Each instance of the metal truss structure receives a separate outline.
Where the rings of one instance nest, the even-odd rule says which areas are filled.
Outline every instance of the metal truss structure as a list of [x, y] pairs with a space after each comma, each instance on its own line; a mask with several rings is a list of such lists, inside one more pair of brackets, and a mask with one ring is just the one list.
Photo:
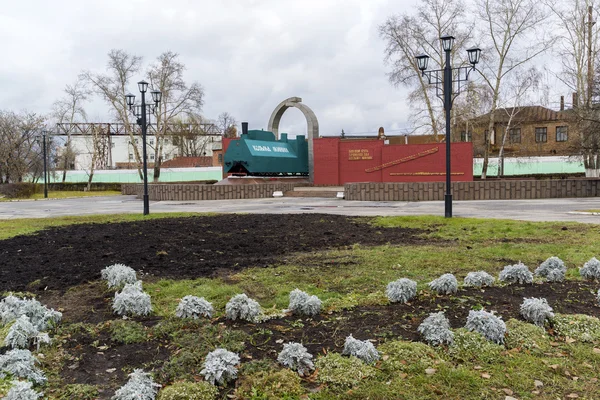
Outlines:
[[[107, 136], [122, 136], [127, 135], [125, 124], [119, 123], [57, 123], [55, 131], [52, 135], [65, 136], [90, 136], [99, 132]], [[173, 123], [167, 124], [166, 135], [172, 136], [177, 135], [219, 136], [222, 135], [217, 126], [211, 123]], [[155, 136], [157, 131], [157, 124], [148, 124], [148, 135]], [[141, 129], [136, 123], [131, 123], [130, 126], [133, 130], [133, 134], [141, 136]]]

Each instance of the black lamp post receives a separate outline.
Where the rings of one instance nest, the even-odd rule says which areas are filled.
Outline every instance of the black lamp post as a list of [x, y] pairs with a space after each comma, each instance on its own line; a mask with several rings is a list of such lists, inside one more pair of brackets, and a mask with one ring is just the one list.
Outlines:
[[43, 152], [44, 184], [44, 198], [48, 198], [48, 178], [49, 178], [47, 170], [47, 147], [46, 132], [44, 129], [42, 132], [42, 143]]
[[[461, 83], [466, 82], [470, 74], [475, 68], [475, 66], [479, 61], [481, 49], [477, 47], [471, 48], [467, 50], [470, 67], [464, 67], [452, 68], [450, 56], [454, 42], [454, 37], [450, 35], [440, 37], [445, 55], [445, 66], [443, 70], [434, 70], [426, 71], [428, 63], [429, 56], [424, 54], [416, 57], [417, 61], [417, 65], [423, 76], [427, 76], [428, 84], [436, 84], [436, 94], [444, 103], [446, 123], [446, 183], [445, 206], [445, 218], [452, 218], [451, 166], [451, 126], [450, 128], [451, 117], [450, 113], [454, 99], [461, 91]], [[456, 91], [453, 92], [455, 82], [457, 84]], [[455, 77], [452, 76], [455, 71], [457, 72]]]
[[141, 104], [139, 107], [135, 105], [135, 95], [131, 94], [126, 94], [126, 102], [132, 112], [137, 118], [137, 124], [141, 126], [142, 134], [143, 179], [144, 184], [143, 205], [143, 215], [149, 215], [149, 210], [148, 184], [147, 171], [147, 155], [146, 140], [148, 123], [147, 122], [147, 107], [150, 112], [155, 112], [158, 108], [162, 95], [161, 91], [155, 90], [151, 91], [151, 93], [154, 104], [146, 104], [145, 94], [146, 94], [148, 87], [148, 82], [141, 80], [143, 81], [138, 82], [138, 87], [141, 94]]

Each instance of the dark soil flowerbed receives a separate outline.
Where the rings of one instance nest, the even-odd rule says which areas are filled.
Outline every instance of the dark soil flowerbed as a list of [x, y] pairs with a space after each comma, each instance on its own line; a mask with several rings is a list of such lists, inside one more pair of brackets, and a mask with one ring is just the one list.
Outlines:
[[211, 277], [250, 267], [270, 266], [288, 254], [346, 247], [356, 244], [367, 245], [380, 245], [384, 244], [405, 245], [426, 244], [425, 239], [420, 236], [424, 231], [402, 228], [382, 228], [371, 226], [368, 218], [353, 218], [331, 215], [307, 214], [303, 215], [224, 215], [154, 220], [139, 222], [108, 224], [84, 224], [48, 229], [33, 235], [20, 236], [0, 241], [0, 291], [20, 291], [65, 290], [73, 286], [100, 278], [100, 269], [115, 263], [122, 263], [144, 273], [156, 276], [180, 278]]
[[[521, 319], [519, 309], [524, 297], [545, 297], [556, 313], [599, 316], [600, 308], [596, 304], [594, 294], [597, 284], [588, 282], [566, 281], [562, 283], [542, 283], [531, 285], [517, 285], [479, 289], [462, 289], [455, 295], [434, 295], [428, 292], [422, 292], [410, 303], [359, 307], [349, 310], [321, 314], [315, 317], [288, 316], [259, 323], [229, 321], [222, 317], [211, 321], [203, 320], [184, 329], [201, 341], [207, 324], [232, 331], [242, 331], [246, 334], [245, 348], [240, 354], [243, 363], [255, 360], [269, 360], [274, 363], [285, 342], [300, 342], [314, 355], [342, 351], [345, 339], [350, 334], [361, 340], [370, 339], [377, 345], [387, 340], [400, 339], [412, 341], [422, 340], [416, 329], [428, 314], [443, 310], [454, 328], [464, 327], [469, 310], [483, 307], [489, 311], [494, 311], [506, 321], [511, 318]], [[105, 328], [95, 336], [78, 333], [69, 336], [63, 347], [71, 359], [62, 367], [61, 376], [66, 383], [89, 384], [105, 388], [99, 397], [109, 399], [114, 390], [127, 380], [127, 373], [134, 368], [143, 368], [154, 371], [156, 376], [161, 376], [166, 361], [179, 353], [181, 349], [168, 343], [164, 338], [150, 336], [147, 342], [128, 344], [119, 344], [112, 341]], [[85, 292], [97, 292], [97, 297], [105, 300], [89, 305], [103, 322], [115, 319], [110, 310], [110, 295], [105, 292], [101, 283], [84, 287]], [[56, 307], [66, 306], [74, 299], [42, 296], [41, 301]], [[150, 329], [162, 320], [156, 317], [132, 318]]]
[[248, 351], [252, 358], [275, 357], [282, 347], [281, 340], [301, 343], [313, 354], [342, 351], [346, 337], [351, 334], [356, 338], [362, 340], [371, 339], [377, 344], [389, 339], [402, 339], [412, 341], [423, 340], [416, 330], [425, 317], [434, 312], [443, 311], [450, 321], [452, 328], [459, 328], [465, 325], [468, 314], [471, 309], [483, 308], [488, 311], [494, 311], [506, 321], [511, 318], [520, 319], [520, 306], [525, 297], [545, 297], [556, 313], [600, 316], [600, 310], [595, 299], [596, 283], [566, 281], [562, 283], [548, 283], [460, 290], [456, 295], [434, 295], [425, 292], [421, 293], [412, 301], [406, 304], [391, 304], [383, 306], [368, 306], [326, 315], [322, 314], [313, 318], [291, 316], [283, 319], [277, 319], [258, 324], [234, 322], [223, 320], [228, 326], [246, 331], [251, 335], [259, 328], [273, 332], [256, 338], [257, 345], [249, 344]]

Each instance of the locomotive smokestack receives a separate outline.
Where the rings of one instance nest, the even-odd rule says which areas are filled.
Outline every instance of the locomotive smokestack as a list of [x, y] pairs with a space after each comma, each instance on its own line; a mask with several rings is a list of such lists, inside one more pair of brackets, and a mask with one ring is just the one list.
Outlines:
[[242, 134], [248, 134], [248, 122], [242, 122]]

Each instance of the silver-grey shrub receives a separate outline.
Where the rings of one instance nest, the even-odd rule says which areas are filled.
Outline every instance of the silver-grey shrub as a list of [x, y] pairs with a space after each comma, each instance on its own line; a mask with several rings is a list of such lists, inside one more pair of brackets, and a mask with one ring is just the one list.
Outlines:
[[585, 279], [590, 280], [600, 280], [600, 261], [593, 257], [588, 261], [584, 265], [579, 271], [580, 275]]
[[510, 284], [514, 283], [523, 284], [529, 284], [533, 283], [533, 275], [527, 266], [520, 262], [518, 264], [505, 266], [503, 270], [499, 273], [499, 280]]
[[322, 304], [321, 300], [315, 295], [312, 296], [305, 292], [298, 289], [295, 289], [290, 293], [289, 298], [289, 310], [296, 314], [301, 314], [310, 316], [314, 316], [319, 314], [321, 310]]
[[307, 349], [300, 343], [291, 342], [284, 344], [283, 349], [279, 354], [277, 359], [279, 363], [292, 370], [297, 371], [300, 376], [308, 375], [314, 368], [314, 364], [312, 360], [313, 356], [307, 352]]
[[141, 280], [134, 283], [125, 285], [121, 291], [116, 293], [113, 302], [113, 309], [116, 314], [121, 315], [143, 316], [148, 315], [152, 312], [151, 299], [149, 294], [143, 292]]
[[495, 281], [494, 277], [485, 271], [477, 271], [475, 272], [469, 272], [465, 278], [463, 284], [468, 287], [474, 287], [479, 288], [484, 287], [488, 287], [493, 285]]
[[426, 342], [431, 345], [453, 344], [454, 335], [450, 328], [450, 324], [448, 319], [442, 311], [437, 313], [432, 313], [426, 318], [423, 321], [418, 328], [418, 332], [424, 336]]
[[39, 350], [39, 345], [43, 343], [50, 343], [50, 339], [48, 333], [42, 333], [33, 325], [28, 317], [23, 315], [12, 323], [4, 340], [4, 345], [11, 348], [22, 348], [20, 349], [28, 348], [31, 344], [35, 344]]
[[211, 318], [214, 311], [212, 304], [203, 298], [195, 297], [197, 296], [188, 295], [183, 297], [179, 303], [176, 310], [176, 316], [180, 318], [190, 318], [197, 319], [201, 317]]
[[506, 331], [506, 324], [501, 318], [496, 316], [492, 313], [481, 310], [480, 311], [470, 310], [465, 327], [468, 330], [477, 332], [483, 335], [488, 340], [498, 344], [503, 344]]
[[457, 292], [458, 288], [458, 284], [457, 280], [453, 274], [448, 273], [442, 275], [438, 278], [429, 283], [430, 290], [431, 289], [439, 294], [452, 294]]
[[520, 312], [524, 319], [538, 326], [543, 326], [546, 320], [554, 317], [553, 310], [545, 298], [524, 298], [524, 300], [520, 307]]
[[207, 355], [200, 374], [204, 375], [205, 380], [214, 385], [218, 384], [222, 384], [230, 380], [233, 380], [237, 378], [237, 366], [240, 361], [239, 355], [222, 348], [218, 348]]
[[0, 318], [3, 325], [5, 325], [16, 320], [23, 315], [27, 316], [32, 324], [40, 331], [45, 331], [59, 322], [62, 317], [62, 313], [48, 308], [35, 299], [19, 298], [12, 295], [9, 295], [0, 301]]
[[363, 341], [356, 339], [350, 334], [345, 341], [344, 348], [342, 354], [345, 355], [354, 356], [360, 359], [367, 364], [372, 364], [376, 362], [380, 357], [379, 353], [371, 342], [367, 340]]
[[386, 290], [386, 294], [390, 302], [396, 303], [397, 302], [401, 303], [405, 303], [416, 296], [417, 292], [417, 282], [406, 278], [401, 278], [388, 284]]
[[545, 278], [551, 282], [561, 282], [564, 280], [567, 269], [564, 263], [560, 258], [553, 256], [544, 261], [535, 271], [535, 276], [540, 276]]
[[114, 264], [105, 268], [101, 272], [101, 277], [106, 280], [109, 288], [117, 288], [122, 286], [126, 284], [132, 284], [136, 282], [137, 278], [135, 270], [130, 267], [123, 264]]
[[0, 356], [0, 379], [6, 377], [6, 374], [10, 374], [12, 377], [30, 380], [37, 384], [45, 384], [46, 378], [43, 373], [36, 366], [37, 360], [29, 350], [17, 349], [13, 349]]
[[129, 374], [129, 379], [127, 383], [117, 390], [111, 400], [155, 400], [158, 390], [161, 385], [155, 383], [149, 373], [147, 373], [140, 369], [135, 369], [133, 373]]
[[12, 383], [12, 385], [5, 398], [3, 399], [8, 400], [37, 400], [44, 395], [32, 389], [33, 383], [31, 382], [14, 380]]
[[261, 314], [261, 308], [258, 302], [250, 298], [245, 294], [238, 294], [230, 299], [226, 306], [226, 318], [233, 320], [239, 319], [248, 321], [252, 321]]

